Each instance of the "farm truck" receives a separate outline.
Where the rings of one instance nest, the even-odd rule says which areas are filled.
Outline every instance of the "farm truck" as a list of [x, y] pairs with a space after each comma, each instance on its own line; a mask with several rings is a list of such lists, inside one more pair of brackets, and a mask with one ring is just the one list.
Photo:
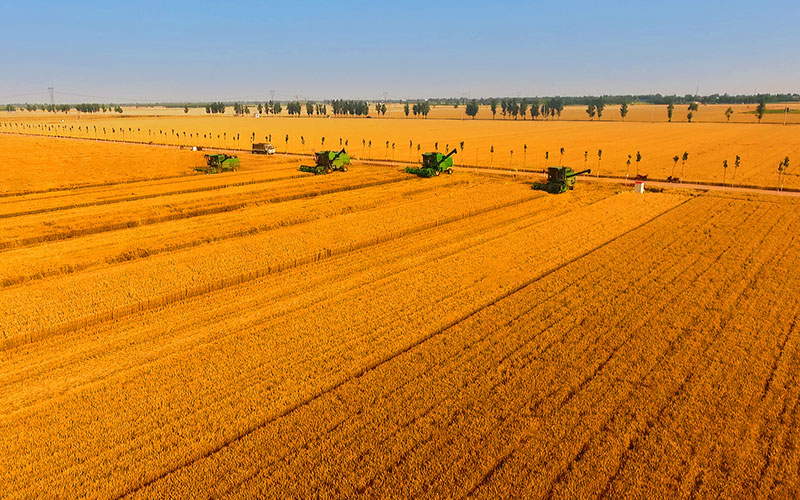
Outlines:
[[417, 175], [421, 177], [430, 177], [437, 176], [444, 172], [448, 174], [452, 174], [453, 159], [451, 158], [457, 151], [455, 148], [446, 155], [436, 152], [427, 152], [422, 154], [422, 164], [420, 168], [412, 167], [406, 167], [406, 172]]
[[315, 153], [316, 159], [316, 166], [311, 166], [301, 165], [299, 169], [303, 172], [313, 173], [317, 175], [322, 174], [327, 174], [336, 171], [347, 172], [351, 160], [343, 148], [341, 151], [322, 151]]

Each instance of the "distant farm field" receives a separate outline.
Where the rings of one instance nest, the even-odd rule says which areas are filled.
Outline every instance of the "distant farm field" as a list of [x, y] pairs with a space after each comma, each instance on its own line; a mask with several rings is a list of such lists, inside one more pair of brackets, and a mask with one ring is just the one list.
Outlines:
[[[310, 153], [316, 150], [345, 148], [355, 158], [415, 162], [421, 152], [457, 148], [456, 164], [511, 169], [539, 169], [560, 163], [581, 169], [592, 168], [595, 174], [623, 177], [641, 174], [660, 179], [676, 175], [689, 182], [728, 183], [770, 187], [800, 188], [800, 169], [795, 162], [780, 180], [777, 166], [787, 157], [800, 159], [800, 136], [795, 125], [744, 123], [678, 123], [630, 121], [570, 121], [565, 113], [563, 120], [467, 120], [360, 118], [276, 117], [188, 115], [144, 116], [133, 114], [120, 117], [62, 115], [17, 113], [0, 115], [0, 132], [43, 134], [122, 141], [249, 150], [252, 142], [272, 141], [279, 152]], [[688, 161], [675, 163], [673, 157], [682, 155], [688, 152]], [[741, 160], [738, 169], [734, 165], [737, 154]], [[641, 154], [641, 162], [636, 162], [637, 152]], [[723, 161], [728, 161], [728, 170], [723, 168]]]
[[[605, 497], [792, 498], [800, 495], [800, 239], [800, 197], [670, 189], [636, 195], [629, 185], [579, 181], [575, 189], [559, 196], [532, 190], [530, 180], [463, 170], [429, 179], [408, 175], [397, 165], [357, 163], [348, 172], [317, 176], [298, 172], [299, 157], [241, 155], [240, 171], [209, 176], [193, 172], [203, 153], [167, 147], [0, 134], [0, 148], [15, 167], [0, 170], [0, 484], [3, 498], [520, 498]], [[746, 160], [736, 180], [758, 178], [757, 156], [796, 142], [791, 127], [695, 124], [539, 123], [179, 117], [80, 120], [93, 125], [203, 130], [323, 135], [338, 145], [337, 131], [353, 144], [363, 136], [431, 132], [424, 145], [463, 136], [467, 160], [472, 142], [529, 141], [529, 162], [543, 164], [539, 149], [566, 146], [565, 163], [582, 164], [581, 145], [593, 140], [606, 150], [600, 169], [619, 172], [619, 152], [638, 147], [647, 155], [690, 147], [690, 175], [714, 179], [709, 157], [741, 149]], [[662, 166], [653, 159], [641, 167], [656, 176]]]

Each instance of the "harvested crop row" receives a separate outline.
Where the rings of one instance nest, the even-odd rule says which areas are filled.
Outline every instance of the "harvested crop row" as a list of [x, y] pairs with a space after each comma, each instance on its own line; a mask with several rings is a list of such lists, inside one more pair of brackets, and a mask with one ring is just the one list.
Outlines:
[[248, 185], [215, 190], [212, 197], [206, 192], [198, 192], [126, 202], [118, 205], [98, 205], [59, 212], [17, 217], [7, 220], [0, 229], [0, 249], [4, 249], [72, 238], [127, 228], [238, 210], [248, 206], [294, 200], [388, 183], [415, 180], [398, 173], [378, 172], [367, 169], [363, 172], [353, 172], [353, 177], [337, 176], [333, 179], [324, 179], [313, 177], [298, 179], [278, 180], [260, 185]]
[[[499, 242], [508, 234], [537, 227], [547, 220], [596, 203], [609, 195], [608, 191], [592, 190], [561, 197], [537, 197], [528, 202], [449, 224], [446, 231], [432, 229], [316, 263], [287, 270], [278, 275], [213, 293], [217, 307], [196, 310], [192, 301], [176, 304], [163, 311], [153, 311], [97, 326], [97, 330], [107, 332], [90, 338], [72, 334], [41, 342], [42, 348], [51, 342], [60, 347], [62, 355], [57, 361], [69, 370], [82, 363], [103, 363], [107, 357], [114, 357], [117, 367], [131, 369], [145, 361], [129, 355], [116, 354], [118, 348], [129, 350], [141, 345], [148, 361], [152, 361], [158, 352], [162, 356], [175, 352], [159, 329], [152, 339], [140, 328], [144, 320], [170, 315], [173, 330], [182, 332], [176, 339], [181, 341], [184, 350], [195, 346], [186, 343], [189, 336], [196, 342], [203, 338], [198, 332], [207, 325], [225, 321], [231, 316], [247, 317], [253, 309], [260, 324], [304, 309], [307, 304], [315, 304], [346, 293], [355, 288], [364, 288], [413, 268], [425, 265], [435, 257], [451, 256], [477, 245]], [[22, 348], [14, 353], [14, 362], [26, 375], [39, 381], [35, 384], [16, 379], [17, 370], [6, 369], [1, 382], [9, 394], [20, 393], [21, 387], [7, 385], [18, 382], [24, 383], [29, 393], [57, 391], [68, 377], [50, 363], [43, 364], [37, 348], [31, 348], [31, 356]], [[178, 312], [184, 308], [191, 308], [192, 314]], [[157, 340], [159, 349], [150, 343]]]
[[[610, 488], [615, 480], [617, 458], [633, 443], [634, 447], [652, 431], [652, 425], [663, 417], [664, 411], [670, 412], [677, 401], [700, 390], [701, 399], [715, 398], [714, 391], [702, 390], [696, 383], [697, 376], [703, 373], [704, 360], [732, 356], [728, 348], [736, 331], [728, 328], [732, 319], [752, 314], [759, 306], [757, 302], [750, 302], [749, 282], [753, 275], [772, 263], [775, 255], [768, 246], [783, 235], [773, 233], [765, 248], [757, 249], [753, 265], [746, 265], [755, 247], [746, 239], [741, 242], [750, 252], [731, 247], [730, 258], [738, 257], [743, 274], [734, 274], [730, 285], [720, 278], [719, 269], [715, 265], [690, 292], [695, 303], [687, 304], [687, 318], [681, 314], [665, 320], [664, 329], [647, 335], [637, 334], [633, 346], [624, 346], [586, 388], [589, 396], [570, 404], [551, 421], [544, 421], [548, 427], [558, 426], [558, 434], [526, 442], [487, 484], [483, 496], [492, 496], [499, 486], [513, 484], [510, 479], [542, 465], [541, 455], [545, 449], [561, 449], [557, 459], [538, 473], [556, 480], [548, 487], [546, 480], [519, 484], [522, 488], [502, 489], [512, 495], [530, 495], [552, 488], [556, 495], [579, 487], [588, 494]], [[667, 474], [660, 484], [641, 483], [654, 489], [644, 495], [673, 496], [687, 493], [686, 484], [675, 484], [673, 478], [691, 479], [692, 471], [682, 471], [679, 475]], [[611, 389], [621, 376], [631, 384], [612, 392], [614, 398], [604, 398], [604, 411], [589, 419], [579, 417], [579, 408]], [[641, 380], [630, 377], [649, 365], [642, 360], [642, 353], [653, 356], [658, 349], [666, 349], [666, 359], [654, 365], [654, 372]], [[662, 457], [658, 470], [664, 470], [665, 463], [682, 468], [688, 455], [672, 452]], [[594, 437], [604, 437], [607, 430], [614, 446], [594, 441]], [[565, 430], [580, 421], [583, 428], [578, 436]], [[619, 399], [629, 390], [633, 390], [630, 402]], [[592, 469], [592, 463], [603, 463], [601, 469]], [[613, 428], [625, 428], [625, 433], [614, 433]], [[706, 427], [706, 423], [700, 418], [694, 424]], [[723, 255], [720, 264], [725, 265], [729, 255]], [[758, 381], [757, 372], [747, 375]], [[626, 426], [626, 418], [632, 418], [633, 422]], [[620, 401], [620, 407], [614, 407], [614, 400]], [[633, 417], [627, 416], [632, 408], [635, 412]], [[695, 447], [690, 437], [686, 444]], [[761, 237], [755, 236], [756, 246]]]
[[[222, 489], [237, 489], [239, 482], [254, 478], [253, 483], [243, 488], [246, 494], [255, 494], [259, 486], [270, 485], [292, 474], [304, 477], [304, 481], [284, 483], [285, 495], [301, 497], [315, 491], [335, 492], [337, 496], [348, 497], [362, 491], [382, 466], [389, 466], [404, 456], [404, 449], [417, 439], [400, 435], [415, 431], [417, 437], [436, 435], [438, 422], [430, 422], [431, 411], [438, 405], [458, 405], [476, 400], [466, 397], [466, 377], [499, 376], [506, 380], [516, 367], [508, 364], [496, 372], [490, 364], [494, 358], [501, 359], [514, 343], [507, 325], [500, 317], [482, 311], [455, 328], [463, 337], [457, 336], [448, 330], [401, 356], [387, 363], [329, 394], [270, 424], [206, 460], [199, 462], [145, 491], [142, 496], [150, 496], [197, 480], [199, 485], [208, 467], [225, 471], [228, 482], [218, 485]], [[561, 317], [572, 316], [571, 310], [563, 306], [563, 298], [553, 298], [553, 307], [532, 301], [514, 301], [528, 312], [543, 310]], [[584, 277], [589, 284], [602, 278], [606, 271], [601, 264]], [[660, 241], [652, 239], [644, 250], [658, 252]], [[264, 440], [283, 435], [272, 447], [262, 447]], [[420, 474], [417, 479], [431, 483], [436, 474]], [[572, 288], [581, 282], [561, 281], [561, 288]], [[242, 454], [259, 458], [243, 463], [237, 460]], [[523, 321], [515, 320], [521, 327], [527, 324]], [[500, 307], [492, 305], [487, 310], [492, 311]], [[290, 454], [289, 446], [297, 446]]]
[[298, 172], [295, 165], [289, 165], [263, 172], [234, 172], [223, 175], [205, 175], [201, 174], [157, 182], [139, 183], [122, 186], [114, 186], [82, 190], [78, 192], [68, 192], [50, 193], [11, 197], [0, 199], [0, 218], [7, 218], [39, 213], [50, 212], [99, 205], [103, 205], [190, 193], [207, 192], [240, 186], [246, 186], [309, 176]]
[[[460, 333], [444, 332], [445, 338], [432, 339], [435, 354], [428, 352], [428, 347], [416, 349], [406, 357], [407, 364], [387, 368], [388, 373], [366, 375], [363, 387], [353, 387], [327, 399], [329, 404], [343, 397], [345, 402], [329, 408], [316, 408], [310, 412], [301, 409], [299, 420], [289, 417], [300, 427], [294, 431], [288, 431], [284, 423], [276, 422], [263, 432], [292, 432], [290, 441], [300, 441], [319, 432], [313, 422], [306, 426], [303, 420], [334, 414], [347, 410], [358, 413], [323, 424], [322, 428], [329, 425], [331, 433], [298, 447], [299, 457], [287, 457], [269, 468], [274, 476], [258, 478], [257, 485], [278, 484], [285, 475], [308, 473], [307, 480], [290, 483], [300, 489], [289, 494], [301, 496], [317, 490], [337, 491], [337, 495], [352, 496], [384, 467], [396, 466], [415, 442], [436, 436], [442, 423], [431, 419], [433, 415], [442, 411], [451, 411], [458, 415], [474, 416], [473, 412], [465, 409], [460, 405], [473, 403], [482, 399], [468, 397], [465, 377], [485, 376], [491, 379], [508, 380], [519, 366], [511, 360], [503, 361], [499, 369], [487, 364], [493, 359], [503, 360], [508, 357], [517, 336], [530, 340], [530, 322], [519, 318], [513, 321], [513, 328], [522, 330], [511, 331], [503, 316], [487, 315], [483, 312], [453, 328]], [[545, 302], [521, 299], [515, 300], [538, 324], [540, 316], [554, 316], [567, 325], [574, 326], [572, 306], [548, 289]], [[562, 289], [598, 282], [608, 273], [604, 265], [597, 265], [582, 281], [561, 280], [556, 283]], [[397, 481], [411, 485], [413, 476], [429, 484], [438, 473], [427, 474], [398, 476]], [[649, 240], [643, 251], [661, 252], [660, 240]], [[453, 363], [466, 356], [473, 367], [451, 364], [450, 355]], [[272, 448], [255, 445], [254, 453], [271, 453]], [[441, 458], [455, 460], [461, 453], [443, 453]], [[350, 398], [368, 397], [372, 402], [346, 402]], [[179, 477], [178, 482], [164, 481], [167, 488], [183, 483]], [[272, 463], [265, 456], [253, 464]], [[215, 465], [207, 464], [201, 467], [219, 467], [220, 463], [214, 458]], [[673, 247], [687, 244], [685, 240], [672, 243]], [[387, 384], [385, 396], [378, 396], [383, 389], [382, 384]], [[354, 439], [358, 436], [368, 436], [368, 439]], [[442, 440], [453, 434], [442, 434]], [[504, 394], [503, 389], [497, 388], [498, 394]], [[442, 403], [445, 408], [433, 409]], [[200, 474], [201, 466], [193, 467]], [[372, 383], [378, 378], [377, 389]], [[363, 385], [360, 380], [351, 385]], [[461, 343], [469, 337], [470, 343]], [[238, 453], [225, 450], [225, 454]]]
[[[54, 469], [65, 470], [76, 458], [84, 464], [59, 478], [66, 487], [80, 476], [83, 485], [128, 489], [140, 477], [149, 477], [238, 433], [270, 415], [283, 412], [338, 381], [347, 380], [366, 366], [390, 357], [470, 313], [476, 305], [490, 303], [505, 289], [535, 276], [584, 251], [585, 245], [597, 245], [680, 203], [684, 198], [661, 195], [647, 199], [621, 195], [552, 219], [543, 212], [539, 223], [527, 228], [525, 218], [515, 218], [523, 229], [508, 233], [499, 240], [480, 241], [487, 236], [474, 233], [471, 239], [480, 244], [437, 259], [439, 247], [433, 243], [426, 252], [410, 256], [418, 263], [397, 275], [388, 276], [366, 287], [329, 295], [325, 300], [309, 304], [282, 304], [297, 308], [294, 312], [273, 317], [265, 324], [263, 314], [240, 310], [221, 325], [208, 324], [201, 329], [225, 334], [219, 341], [191, 351], [179, 350], [165, 360], [178, 370], [147, 365], [130, 379], [109, 380], [57, 403], [73, 420], [71, 426], [82, 449], [42, 452]], [[133, 414], [147, 417], [151, 424], [138, 417], [131, 436], [118, 434], [118, 423], [91, 416], [102, 407], [105, 414], [128, 421]], [[42, 410], [18, 415], [28, 428], [53, 429], [42, 420], [53, 417]], [[32, 436], [10, 438], [6, 445], [26, 447], [43, 441]], [[382, 262], [384, 245], [364, 252], [374, 255], [370, 262]], [[490, 274], [476, 271], [490, 267], [500, 259], [508, 264]], [[116, 384], [137, 384], [133, 393], [129, 385], [122, 400]], [[193, 446], [182, 440], [182, 434], [199, 437]], [[430, 235], [418, 239], [423, 247], [430, 245]], [[553, 255], [558, 248], [562, 256], [543, 260], [542, 255]], [[530, 252], [508, 252], [508, 248], [527, 248]], [[84, 412], [65, 411], [76, 403]], [[387, 244], [404, 246], [405, 237]], [[415, 297], [439, 297], [440, 301], [419, 300]], [[434, 230], [449, 242], [448, 231]], [[93, 426], [91, 435], [81, 432], [88, 425]], [[118, 460], [132, 453], [141, 458]], [[200, 335], [193, 326], [185, 334]], [[330, 315], [330, 311], [350, 311], [345, 314]], [[202, 365], [186, 361], [204, 359]], [[192, 316], [197, 307], [185, 309]], [[202, 370], [203, 376], [195, 376], [194, 370]], [[634, 210], [619, 210], [626, 205]], [[192, 402], [184, 397], [192, 393]]]
[[232, 241], [223, 241], [151, 258], [52, 280], [44, 280], [0, 292], [0, 303], [6, 309], [0, 317], [0, 329], [6, 344], [46, 335], [50, 332], [63, 332], [91, 323], [158, 306], [246, 281], [287, 268], [384, 241], [478, 213], [522, 202], [533, 196], [527, 187], [517, 184], [515, 190], [499, 184], [476, 190], [474, 195], [468, 191], [447, 193], [434, 199], [422, 208], [419, 203], [407, 202], [404, 209], [396, 207], [379, 208], [281, 229]]
[[489, 182], [479, 177], [445, 183], [396, 182], [374, 185], [326, 196], [316, 196], [279, 203], [259, 204], [234, 211], [129, 228], [59, 241], [47, 244], [6, 250], [0, 260], [0, 285], [9, 286], [27, 281], [85, 270], [90, 268], [148, 257], [166, 252], [180, 250], [222, 240], [246, 236], [335, 216], [374, 208], [400, 205], [415, 200], [422, 204], [427, 198], [455, 190], [471, 189]]
[[[598, 462], [580, 463], [581, 470], [606, 473], [604, 481], [595, 482], [596, 495], [613, 472], [607, 467], [614, 463], [613, 458], [629, 447], [618, 439], [626, 437], [624, 421], [612, 421], [620, 430], [607, 436], [616, 438], [612, 443], [604, 443], [603, 418], [640, 408], [644, 415], [633, 421], [634, 427], [645, 423], [647, 414], [658, 409], [659, 400], [653, 400], [653, 394], [668, 396], [670, 392], [653, 389], [653, 385], [676, 385], [694, 366], [686, 361], [709, 359], [706, 349], [715, 338], [703, 332], [716, 320], [705, 315], [706, 307], [715, 301], [714, 294], [739, 281], [741, 270], [751, 279], [763, 280], [765, 284], [797, 264], [797, 252], [790, 249], [791, 239], [769, 227], [743, 223], [749, 218], [779, 222], [786, 214], [766, 209], [737, 214], [743, 207], [737, 204], [727, 212], [727, 220], [708, 220], [683, 212], [648, 231], [638, 232], [575, 264], [578, 268], [590, 263], [600, 269], [617, 259], [619, 264], [624, 264], [631, 250], [643, 250], [642, 259], [629, 263], [624, 271], [611, 276], [595, 273], [610, 288], [603, 290], [593, 286], [594, 281], [590, 275], [566, 296], [552, 295], [551, 286], [565, 283], [564, 277], [579, 270], [568, 268], [557, 272], [537, 286], [544, 302], [528, 296], [511, 296], [514, 302], [530, 311], [530, 304], [541, 304], [549, 316], [563, 306], [590, 320], [577, 323], [569, 316], [562, 315], [560, 328], [547, 327], [541, 334], [550, 338], [550, 349], [558, 348], [546, 356], [517, 353], [510, 359], [506, 353], [491, 354], [492, 350], [512, 344], [512, 336], [529, 343], [535, 335], [530, 323], [548, 325], [534, 314], [524, 318], [514, 314], [514, 330], [503, 330], [486, 339], [481, 338], [495, 325], [502, 324], [506, 314], [488, 316], [484, 325], [466, 324], [438, 346], [456, 354], [463, 352], [459, 336], [470, 336], [488, 346], [485, 353], [474, 352], [475, 366], [445, 370], [439, 374], [441, 387], [431, 385], [431, 380], [423, 379], [407, 391], [414, 399], [400, 402], [393, 393], [387, 401], [376, 400], [373, 372], [365, 376], [363, 387], [339, 391], [328, 398], [329, 407], [316, 407], [313, 412], [304, 412], [293, 422], [300, 429], [276, 424], [275, 442], [261, 441], [243, 449], [238, 441], [224, 452], [231, 461], [225, 464], [231, 476], [244, 473], [238, 468], [270, 462], [264, 457], [287, 440], [285, 432], [297, 433], [296, 441], [315, 432], [314, 419], [323, 418], [318, 424], [332, 426], [335, 433], [320, 439], [315, 445], [329, 454], [314, 455], [305, 444], [297, 450], [311, 455], [305, 460], [287, 459], [285, 473], [295, 479], [287, 483], [279, 476], [257, 478], [242, 492], [243, 496], [277, 494], [272, 488], [280, 485], [282, 495], [303, 495], [323, 490], [347, 496], [359, 492], [368, 496], [382, 496], [389, 492], [413, 494], [415, 481], [427, 485], [429, 494], [457, 491], [469, 487], [462, 479], [475, 474], [475, 465], [467, 462], [452, 470], [453, 459], [478, 455], [472, 460], [480, 460], [488, 452], [503, 453], [503, 443], [514, 442], [517, 435], [542, 449], [538, 456], [543, 460], [552, 461], [552, 450], [563, 449], [563, 458], [552, 464], [537, 464], [535, 457], [527, 457], [520, 462], [532, 471], [528, 474], [510, 467], [521, 460], [515, 456], [502, 462], [500, 469], [492, 473], [477, 492], [492, 497], [514, 495], [540, 495], [553, 485], [557, 494], [584, 492], [591, 495], [592, 487], [576, 468], [560, 474], [559, 468], [569, 464], [570, 454], [579, 451], [587, 460], [599, 453]], [[621, 323], [640, 312], [643, 304], [653, 304], [647, 314], [667, 313], [683, 289], [703, 300], [691, 305], [691, 315], [666, 315], [665, 336], [654, 338], [643, 320], [637, 320], [645, 329], [615, 351], [611, 362], [598, 363], [620, 339]], [[353, 451], [352, 446], [371, 446], [377, 442], [379, 454], [393, 451], [380, 461], [393, 465], [390, 472], [374, 481], [362, 470], [342, 462], [342, 455]], [[184, 487], [197, 487], [211, 468], [219, 473], [220, 463], [212, 456], [213, 463], [195, 465], [142, 494], [147, 497]], [[720, 312], [746, 320], [760, 303], [760, 296], [740, 295], [743, 288], [769, 290], [766, 286], [746, 287], [746, 278], [740, 286], [721, 296]], [[439, 358], [424, 352], [410, 352], [405, 363], [380, 376], [384, 382], [394, 385], [411, 370], [426, 370]], [[409, 418], [413, 424], [408, 437], [396, 436], [390, 441], [404, 445], [402, 449], [389, 448], [390, 442], [373, 435], [386, 425], [386, 418]], [[669, 247], [649, 253], [646, 246], [666, 227], [685, 224], [688, 219], [696, 223]], [[406, 415], [407, 409], [427, 406], [428, 402], [457, 389], [459, 397], [446, 403], [447, 415], [425, 414], [419, 419]], [[505, 417], [495, 421], [501, 426], [487, 434], [475, 433], [468, 426], [472, 422], [486, 425], [485, 419], [507, 404], [514, 404], [504, 411]], [[459, 384], [461, 376], [489, 377], [480, 394]], [[546, 398], [534, 406], [540, 408], [532, 413], [518, 405], [531, 399], [531, 380], [538, 381], [531, 405], [536, 401], [536, 393]], [[737, 354], [724, 348], [736, 335], [716, 339], [718, 355], [735, 359]], [[642, 494], [657, 495], [666, 487], [638, 477], [634, 484], [653, 488]], [[754, 381], [754, 389], [761, 389], [767, 373], [741, 373]], [[606, 303], [609, 310], [620, 311], [612, 318], [604, 319], [597, 311], [597, 303]], [[698, 203], [692, 210], [697, 215], [720, 207], [706, 203]], [[799, 284], [796, 279], [777, 291], [780, 298]], [[774, 256], [773, 249], [782, 257], [773, 271], [766, 264]], [[537, 490], [525, 492], [511, 488], [523, 481]], [[330, 412], [348, 410], [356, 414], [335, 419]], [[495, 370], [485, 364], [488, 359], [505, 360]], [[419, 470], [408, 470], [407, 462], [417, 456]], [[377, 457], [362, 455], [364, 466], [375, 464]], [[735, 332], [734, 324], [716, 326], [723, 332]], [[789, 326], [790, 314], [776, 324], [779, 329]], [[551, 436], [565, 439], [559, 448], [547, 438]], [[456, 479], [460, 482], [439, 484], [432, 478]], [[799, 227], [796, 215], [794, 220], [785, 220], [789, 229]], [[298, 481], [297, 477], [331, 481], [321, 483]], [[720, 281], [720, 268], [735, 272]], [[518, 364], [527, 359], [528, 363], [538, 358], [539, 367]], [[536, 338], [534, 345], [547, 346], [547, 338]], [[337, 490], [350, 481], [360, 488]], [[587, 405], [596, 408], [596, 414], [578, 410]], [[741, 226], [749, 228], [747, 234], [736, 233], [734, 229]], [[642, 378], [644, 386], [637, 390], [635, 374]], [[660, 371], [648, 373], [647, 366], [663, 366]], [[709, 387], [699, 394], [715, 394], [715, 388]], [[596, 373], [585, 383], [587, 368]], [[579, 419], [587, 423], [564, 424], [570, 419]], [[606, 340], [599, 333], [604, 333], [613, 344], [603, 348]], [[375, 422], [359, 420], [375, 413]], [[623, 404], [624, 412], [611, 403], [615, 400]], [[561, 490], [572, 478], [581, 480]], [[576, 352], [583, 352], [584, 360], [573, 358]], [[702, 407], [707, 400], [703, 398], [693, 403]], [[569, 429], [580, 429], [579, 440]], [[287, 485], [310, 489], [286, 490]], [[574, 346], [562, 345], [565, 340], [576, 342]], [[716, 401], [725, 401], [724, 395], [716, 395]], [[497, 441], [500, 446], [494, 447], [487, 438]], [[677, 465], [683, 453], [673, 457]], [[586, 445], [595, 436], [599, 442]], [[559, 307], [546, 308], [548, 301]], [[675, 255], [670, 260], [663, 259], [663, 255]], [[677, 433], [672, 439], [680, 439], [684, 434]], [[698, 443], [710, 441], [697, 436]], [[652, 478], [654, 470], [642, 476]], [[607, 296], [607, 304], [597, 292]], [[570, 374], [564, 381], [559, 374]], [[418, 447], [406, 448], [417, 441]], [[624, 290], [642, 290], [640, 294]], [[445, 431], [443, 424], [453, 428]], [[711, 236], [698, 239], [701, 234]]]

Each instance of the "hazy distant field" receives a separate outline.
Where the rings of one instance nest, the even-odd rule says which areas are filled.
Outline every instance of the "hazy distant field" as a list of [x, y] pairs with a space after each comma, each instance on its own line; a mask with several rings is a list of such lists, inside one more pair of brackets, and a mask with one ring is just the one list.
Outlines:
[[[560, 163], [578, 168], [589, 167], [603, 175], [625, 176], [640, 173], [662, 179], [674, 174], [688, 181], [723, 182], [773, 187], [778, 185], [778, 165], [785, 157], [800, 158], [800, 134], [796, 125], [785, 126], [769, 123], [691, 123], [680, 122], [666, 123], [665, 116], [654, 123], [635, 121], [647, 117], [652, 106], [632, 106], [628, 120], [621, 122], [614, 109], [608, 109], [602, 121], [570, 121], [571, 116], [581, 117], [578, 108], [566, 108], [560, 120], [512, 120], [499, 118], [485, 120], [395, 119], [402, 114], [394, 110], [392, 119], [386, 118], [265, 117], [221, 115], [208, 115], [202, 110], [194, 110], [186, 116], [181, 109], [129, 109], [123, 116], [29, 113], [0, 114], [0, 131], [5, 131], [178, 145], [191, 145], [249, 150], [252, 138], [257, 142], [272, 140], [279, 152], [310, 153], [316, 150], [345, 148], [353, 157], [383, 160], [418, 161], [419, 152], [457, 147], [456, 165], [537, 169]], [[800, 187], [800, 170], [795, 162], [783, 180], [786, 187]], [[702, 106], [697, 115], [712, 118], [716, 112], [723, 113], [725, 107]], [[431, 116], [459, 115], [459, 109], [435, 108]], [[673, 156], [690, 153], [685, 166], [680, 161], [673, 173]], [[731, 121], [754, 121], [754, 116], [736, 113]], [[783, 115], [767, 114], [764, 121], [774, 121]], [[734, 169], [735, 155], [741, 156], [741, 168]], [[730, 164], [726, 173], [722, 166], [724, 159]], [[635, 162], [637, 151], [643, 156], [640, 163]], [[23, 124], [16, 127], [5, 125], [13, 121]], [[599, 165], [597, 153], [601, 148], [603, 152]]]

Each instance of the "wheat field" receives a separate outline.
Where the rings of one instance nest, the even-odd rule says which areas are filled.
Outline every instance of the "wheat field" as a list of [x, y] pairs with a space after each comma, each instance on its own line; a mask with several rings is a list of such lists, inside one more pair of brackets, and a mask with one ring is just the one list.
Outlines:
[[[0, 134], [0, 146], [22, 167], [1, 172], [0, 220], [0, 490], [4, 498], [460, 498], [643, 497], [788, 498], [800, 495], [800, 426], [797, 419], [800, 396], [800, 239], [800, 199], [785, 197], [671, 189], [637, 195], [627, 185], [583, 182], [561, 196], [530, 190], [530, 180], [465, 171], [426, 180], [405, 174], [399, 166], [358, 163], [346, 173], [317, 176], [298, 172], [299, 157], [241, 155], [240, 171], [210, 176], [193, 172], [203, 153], [158, 146]], [[313, 126], [397, 127], [406, 122], [180, 117], [170, 123], [193, 124]], [[650, 125], [547, 123], [562, 134], [574, 126], [636, 129]], [[453, 133], [450, 121], [427, 121], [444, 135]], [[162, 118], [121, 118], [135, 128]]]

